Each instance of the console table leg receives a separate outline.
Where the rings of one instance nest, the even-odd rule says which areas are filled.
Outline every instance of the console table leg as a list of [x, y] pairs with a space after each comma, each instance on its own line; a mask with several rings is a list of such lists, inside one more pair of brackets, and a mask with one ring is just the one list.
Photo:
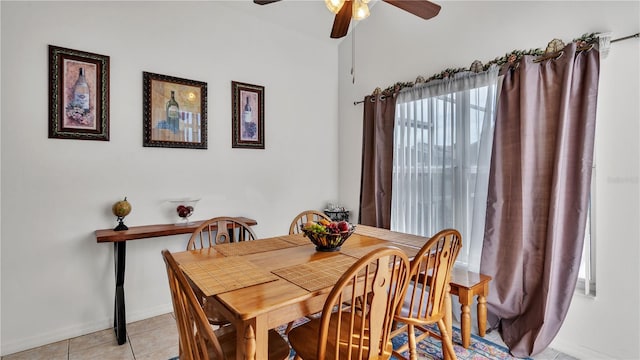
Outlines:
[[462, 344], [465, 349], [469, 348], [470, 342], [471, 324], [470, 307], [473, 303], [473, 291], [465, 288], [461, 288], [458, 292], [458, 296], [461, 307], [461, 319], [460, 323], [461, 327], [461, 332]]
[[487, 312], [486, 301], [486, 297], [482, 295], [477, 296], [478, 301], [477, 308], [478, 317], [477, 322], [478, 320], [478, 330], [480, 337], [484, 337], [486, 333]]
[[114, 242], [114, 253], [115, 275], [116, 284], [115, 291], [114, 316], [114, 328], [116, 335], [118, 344], [121, 345], [126, 342], [126, 319], [124, 295], [125, 256], [126, 254], [126, 242]]

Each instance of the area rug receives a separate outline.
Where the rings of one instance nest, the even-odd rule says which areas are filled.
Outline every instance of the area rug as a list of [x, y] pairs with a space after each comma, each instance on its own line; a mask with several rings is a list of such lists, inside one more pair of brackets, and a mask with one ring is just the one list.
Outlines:
[[[511, 356], [508, 349], [504, 346], [487, 340], [474, 334], [471, 334], [471, 344], [467, 350], [462, 345], [460, 329], [454, 326], [453, 329], [453, 335], [454, 349], [458, 360], [533, 360], [529, 358], [522, 359]], [[442, 359], [441, 341], [432, 337], [429, 337], [418, 343], [417, 351], [419, 359], [424, 360], [438, 360]], [[392, 341], [394, 348], [398, 348], [408, 341], [406, 333], [395, 337]], [[284, 339], [288, 339], [284, 333], [286, 326], [282, 326], [277, 329]], [[305, 323], [307, 319], [302, 319], [295, 322], [294, 326]], [[295, 352], [291, 350], [290, 359], [294, 359]], [[408, 352], [403, 354], [407, 358], [409, 357]], [[395, 356], [390, 359], [399, 360]]]
[[[471, 334], [471, 343], [468, 349], [462, 347], [460, 329], [453, 326], [453, 336], [454, 348], [458, 360], [500, 360], [511, 359], [509, 360], [520, 359], [511, 356], [508, 349], [503, 346], [484, 339], [474, 334]], [[441, 344], [439, 340], [429, 337], [418, 344], [417, 350], [419, 359], [423, 360], [437, 360], [442, 359], [442, 355]], [[405, 334], [395, 337], [392, 341], [395, 349], [407, 342], [407, 336]], [[280, 334], [286, 339], [284, 332], [286, 326], [282, 326], [277, 329]], [[289, 359], [293, 359], [295, 354], [292, 349]], [[179, 360], [177, 356], [168, 360]], [[295, 323], [296, 324], [307, 322], [303, 320]], [[523, 360], [533, 360], [528, 357]], [[395, 356], [390, 359], [398, 360]], [[404, 354], [408, 359], [408, 352]]]
[[[471, 334], [471, 339], [469, 348], [465, 349], [462, 345], [461, 333], [459, 328], [453, 326], [453, 340], [455, 353], [458, 360], [479, 360], [488, 359], [492, 360], [515, 359], [520, 359], [510, 355], [508, 348], [485, 339], [474, 334]], [[442, 359], [441, 341], [432, 337], [429, 337], [418, 343], [417, 351], [419, 359]], [[396, 336], [392, 341], [394, 349], [399, 347], [407, 342], [407, 334]], [[408, 358], [408, 351], [402, 354]], [[529, 357], [522, 360], [532, 360]], [[393, 356], [392, 359], [397, 359]]]

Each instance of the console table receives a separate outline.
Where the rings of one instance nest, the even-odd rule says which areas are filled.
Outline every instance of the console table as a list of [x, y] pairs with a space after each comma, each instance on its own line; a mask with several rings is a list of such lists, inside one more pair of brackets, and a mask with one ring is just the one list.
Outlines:
[[[164, 224], [140, 226], [131, 226], [128, 230], [120, 231], [116, 231], [109, 229], [96, 230], [95, 235], [98, 243], [114, 243], [114, 249], [115, 280], [116, 280], [114, 312], [114, 328], [116, 335], [118, 344], [121, 345], [126, 342], [126, 320], [124, 296], [124, 284], [126, 245], [126, 241], [149, 238], [182, 234], [191, 234], [204, 220], [194, 222], [188, 225]], [[235, 218], [251, 226], [258, 224], [255, 220], [243, 217]]]
[[343, 208], [341, 209], [331, 210], [327, 209], [323, 210], [324, 214], [328, 216], [332, 221], [345, 221], [349, 222], [350, 212], [348, 212], [350, 211]]
[[[451, 274], [450, 283], [451, 288], [450, 293], [458, 297], [461, 307], [461, 330], [462, 344], [465, 349], [469, 347], [470, 343], [470, 335], [471, 327], [470, 322], [471, 318], [470, 313], [470, 307], [473, 303], [473, 298], [477, 296], [477, 322], [479, 335], [484, 338], [486, 331], [487, 311], [486, 304], [486, 300], [489, 290], [489, 283], [492, 278], [488, 275], [477, 273], [454, 267]], [[452, 334], [450, 327], [449, 333]]]

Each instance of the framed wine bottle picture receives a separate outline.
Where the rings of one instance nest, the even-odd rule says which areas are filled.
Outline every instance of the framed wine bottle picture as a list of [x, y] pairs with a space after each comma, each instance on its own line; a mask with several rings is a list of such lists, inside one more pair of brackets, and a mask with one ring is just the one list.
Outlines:
[[49, 45], [49, 138], [54, 138], [109, 141], [109, 56]]
[[264, 126], [264, 87], [259, 85], [255, 85], [232, 81], [232, 148], [244, 148], [265, 149]]
[[207, 149], [207, 83], [147, 72], [143, 72], [143, 147], [159, 147]]

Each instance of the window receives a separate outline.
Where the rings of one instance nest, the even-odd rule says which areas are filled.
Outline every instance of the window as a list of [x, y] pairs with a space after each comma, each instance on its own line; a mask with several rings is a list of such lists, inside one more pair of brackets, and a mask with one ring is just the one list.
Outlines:
[[[452, 227], [459, 230], [465, 243], [458, 257], [457, 263], [474, 271], [479, 271], [484, 228], [489, 170], [497, 94], [497, 79], [479, 78], [456, 86], [444, 86], [443, 82], [400, 93], [396, 105], [394, 141], [391, 230], [429, 237], [442, 229]], [[587, 222], [581, 268], [576, 289], [587, 294], [595, 295], [595, 285], [593, 212], [591, 208]], [[593, 193], [595, 178], [595, 166], [592, 184]]]
[[497, 68], [489, 73], [465, 74], [458, 78], [428, 84], [399, 94], [396, 104], [396, 114], [394, 134], [394, 149], [391, 230], [425, 236], [430, 236], [445, 228], [457, 228], [467, 241], [458, 257], [458, 262], [474, 270], [479, 270], [480, 253], [484, 227], [488, 174], [495, 117], [495, 103], [497, 87]]
[[582, 255], [578, 278], [576, 287], [576, 291], [585, 294], [583, 295], [596, 296], [595, 256], [595, 243], [594, 220], [594, 198], [593, 194], [595, 194], [595, 165], [592, 168], [591, 196], [585, 231], [585, 235]]

